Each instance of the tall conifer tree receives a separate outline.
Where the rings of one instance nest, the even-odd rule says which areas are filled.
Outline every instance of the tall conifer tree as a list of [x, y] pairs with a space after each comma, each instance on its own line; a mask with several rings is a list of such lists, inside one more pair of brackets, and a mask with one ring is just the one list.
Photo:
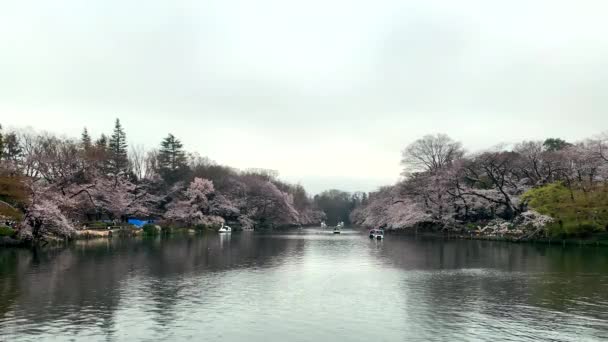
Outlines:
[[187, 171], [187, 165], [186, 154], [183, 149], [183, 144], [174, 135], [170, 134], [161, 142], [161, 147], [159, 151], [158, 159], [159, 165], [159, 171], [161, 175], [166, 181], [171, 182], [175, 181]]
[[128, 166], [127, 146], [126, 138], [126, 134], [123, 128], [120, 123], [119, 119], [116, 119], [115, 124], [114, 130], [110, 138], [108, 143], [108, 147], [110, 167], [110, 171], [114, 173], [119, 173], [127, 170]]
[[82, 148], [86, 151], [90, 151], [90, 150], [92, 146], [91, 138], [86, 127], [83, 130], [81, 137], [81, 144]]

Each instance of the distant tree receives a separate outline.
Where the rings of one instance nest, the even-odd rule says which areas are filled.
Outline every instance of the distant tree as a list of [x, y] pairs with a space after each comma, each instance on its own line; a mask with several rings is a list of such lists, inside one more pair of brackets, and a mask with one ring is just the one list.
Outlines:
[[195, 154], [190, 156], [189, 168], [190, 168], [194, 177], [199, 177], [208, 179], [213, 181], [215, 188], [221, 191], [231, 190], [235, 179], [239, 178], [239, 172], [235, 169], [224, 165], [220, 165], [206, 158], [201, 158]]
[[409, 174], [413, 172], [423, 172], [421, 171], [435, 172], [442, 168], [450, 165], [455, 160], [460, 158], [464, 155], [464, 151], [460, 142], [455, 141], [445, 134], [437, 134], [433, 135], [426, 135], [422, 138], [417, 140], [406, 147], [402, 152], [402, 158], [401, 163], [404, 167], [404, 174]]
[[295, 186], [291, 186], [287, 191], [291, 193], [294, 199], [294, 206], [299, 210], [304, 209], [308, 206], [310, 205], [310, 201], [305, 189], [304, 188], [301, 184], [296, 184]]
[[240, 209], [241, 213], [256, 222], [256, 228], [268, 228], [288, 224], [300, 224], [299, 212], [295, 209], [292, 195], [279, 189], [273, 182], [267, 180], [265, 176], [257, 174], [246, 174], [240, 177], [240, 180], [232, 191], [235, 193], [241, 193], [239, 197], [246, 199]]
[[261, 168], [249, 168], [244, 171], [245, 176], [246, 175], [253, 175], [257, 177], [261, 178], [267, 181], [276, 181], [279, 175], [279, 172], [276, 170]]
[[351, 194], [351, 201], [353, 208], [357, 206], [361, 205], [366, 198], [366, 193], [364, 192], [358, 191]]
[[17, 160], [21, 155], [23, 151], [20, 145], [19, 139], [16, 133], [10, 132], [3, 137], [3, 153], [2, 155], [5, 160], [13, 161], [17, 161]]
[[547, 138], [543, 143], [544, 150], [552, 152], [561, 150], [565, 148], [566, 147], [571, 146], [571, 144], [560, 138]]
[[101, 134], [101, 136], [97, 139], [95, 141], [90, 151], [85, 154], [92, 162], [92, 163], [96, 168], [104, 173], [108, 171], [109, 167], [109, 163], [108, 138], [105, 134]]
[[560, 171], [561, 166], [558, 150], [551, 149], [547, 149], [545, 144], [540, 141], [524, 141], [515, 145], [513, 151], [518, 153], [519, 157], [514, 162], [518, 171], [522, 178], [528, 179], [530, 185], [539, 185], [553, 181]]
[[464, 176], [466, 180], [472, 187], [465, 191], [467, 195], [472, 195], [505, 207], [503, 215], [505, 218], [510, 219], [521, 212], [521, 209], [513, 199], [523, 191], [519, 184], [516, 162], [519, 157], [517, 152], [500, 151], [498, 152], [486, 152], [478, 155], [465, 163], [464, 170]]
[[21, 216], [20, 208], [24, 206], [27, 201], [27, 193], [23, 183], [23, 177], [21, 176], [12, 174], [1, 168], [0, 169], [0, 216], [3, 216], [15, 219], [19, 219]]
[[327, 190], [315, 196], [314, 197], [314, 204], [321, 210], [325, 212], [328, 223], [334, 225], [341, 221], [349, 223], [349, 217], [350, 213], [354, 208], [354, 198], [350, 193], [335, 189]]
[[123, 128], [120, 123], [119, 119], [116, 119], [113, 133], [109, 140], [108, 144], [109, 160], [110, 171], [116, 174], [122, 172], [127, 171], [128, 167], [128, 152], [127, 147], [126, 134]]
[[134, 215], [141, 216], [149, 216], [157, 206], [161, 197], [151, 194], [145, 183], [139, 184], [132, 182], [126, 174], [119, 174], [112, 177], [100, 176], [93, 178], [91, 183], [89, 192], [93, 200], [96, 210], [107, 214], [111, 217], [120, 219], [124, 221], [130, 216]]
[[101, 134], [100, 138], [95, 141], [95, 147], [98, 149], [102, 150], [106, 150], [108, 147], [108, 138], [105, 134]]
[[129, 167], [131, 171], [136, 178], [136, 179], [140, 180], [144, 178], [146, 174], [146, 151], [142, 145], [132, 145], [129, 152]]
[[153, 149], [146, 152], [144, 159], [144, 169], [145, 171], [143, 177], [144, 178], [149, 180], [159, 178], [158, 153], [158, 149]]
[[183, 144], [173, 134], [169, 134], [161, 143], [161, 147], [158, 153], [158, 160], [159, 172], [165, 181], [172, 183], [178, 180], [185, 172], [187, 168], [187, 161], [186, 154], [183, 149]]
[[608, 132], [604, 132], [599, 140], [599, 153], [601, 158], [606, 162], [608, 162]]
[[80, 161], [79, 154], [79, 145], [77, 141], [66, 139], [62, 139], [51, 135], [43, 134], [36, 137], [34, 141], [36, 147], [26, 155], [24, 156], [24, 160], [28, 159], [33, 161], [36, 166], [39, 176], [49, 183], [66, 184], [77, 183], [81, 178], [83, 165]]
[[378, 191], [369, 194], [368, 203], [357, 208], [350, 215], [351, 222], [357, 225], [376, 228], [381, 227], [391, 229], [397, 229], [405, 227], [410, 227], [423, 222], [432, 222], [432, 218], [422, 206], [414, 200], [407, 197], [403, 197], [399, 190], [400, 186], [381, 187]]
[[86, 127], [85, 127], [81, 135], [81, 145], [84, 151], [86, 152], [90, 151], [92, 147], [92, 143], [91, 138], [88, 132]]
[[2, 126], [0, 123], [0, 160], [2, 160], [3, 153], [4, 149], [4, 141], [2, 133]]
[[181, 194], [181, 198], [169, 204], [167, 212], [165, 214], [165, 218], [172, 221], [184, 223], [190, 226], [198, 224], [209, 226], [215, 226], [224, 222], [223, 218], [210, 214], [210, 203], [209, 198], [215, 191], [212, 182], [206, 179], [198, 178], [194, 178], [185, 191]]
[[607, 131], [591, 139], [588, 139], [587, 143], [593, 151], [597, 157], [605, 162], [608, 162], [608, 131]]

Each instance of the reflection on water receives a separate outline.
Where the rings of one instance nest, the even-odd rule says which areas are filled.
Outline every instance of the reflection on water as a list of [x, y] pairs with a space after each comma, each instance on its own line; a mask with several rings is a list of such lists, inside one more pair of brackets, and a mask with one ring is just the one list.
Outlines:
[[384, 241], [369, 240], [364, 234], [349, 229], [337, 236], [319, 229], [305, 229], [296, 232], [270, 234], [248, 233], [131, 240], [124, 239], [79, 241], [64, 248], [0, 250], [0, 338], [11, 341], [48, 339], [61, 340], [183, 340], [252, 341], [401, 340], [417, 338], [424, 340], [597, 340], [608, 339], [608, 249], [595, 247], [569, 247], [475, 241], [424, 239], [390, 236]]

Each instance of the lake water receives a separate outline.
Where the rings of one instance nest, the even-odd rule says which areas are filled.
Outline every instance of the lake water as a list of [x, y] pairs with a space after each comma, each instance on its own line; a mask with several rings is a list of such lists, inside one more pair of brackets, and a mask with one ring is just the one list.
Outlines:
[[608, 341], [608, 247], [570, 247], [478, 241], [427, 239], [389, 235], [385, 241], [370, 240], [364, 232], [348, 229], [338, 236], [321, 229], [305, 229], [296, 232], [264, 234], [250, 232], [221, 235], [188, 236], [150, 239], [80, 241], [63, 248], [23, 249], [0, 249], [0, 340], [9, 341], [73, 340], [78, 341], [177, 341], [181, 340], [216, 341], [484, 341]]

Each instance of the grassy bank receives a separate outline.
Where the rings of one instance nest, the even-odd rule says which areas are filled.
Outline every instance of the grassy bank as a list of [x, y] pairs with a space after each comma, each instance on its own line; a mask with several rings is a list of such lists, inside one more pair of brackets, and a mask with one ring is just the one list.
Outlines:
[[521, 198], [528, 203], [528, 206], [545, 215], [551, 216], [555, 221], [547, 225], [547, 234], [550, 239], [574, 240], [594, 238], [598, 234], [608, 232], [608, 185], [604, 184], [587, 187], [569, 188], [558, 182], [527, 191]]

